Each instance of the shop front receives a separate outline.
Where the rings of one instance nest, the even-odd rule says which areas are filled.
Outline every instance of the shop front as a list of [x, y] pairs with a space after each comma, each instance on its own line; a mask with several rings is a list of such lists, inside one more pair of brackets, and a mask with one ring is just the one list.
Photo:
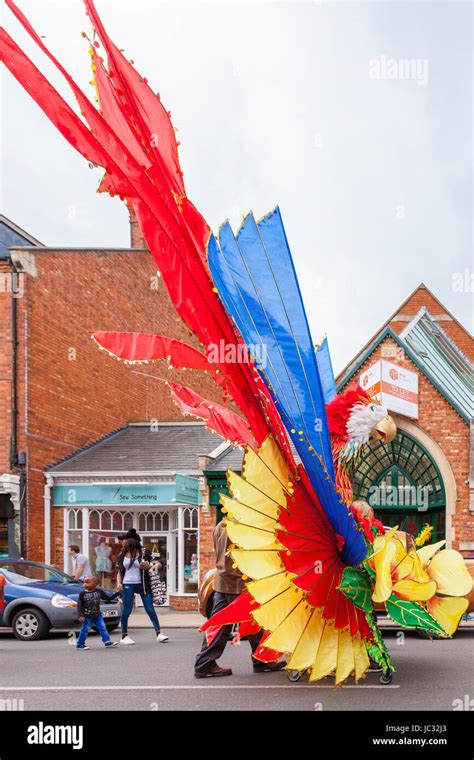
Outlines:
[[99, 578], [104, 587], [112, 589], [116, 586], [118, 557], [121, 547], [119, 537], [133, 527], [139, 534], [144, 545], [161, 565], [158, 579], [160, 595], [172, 609], [197, 610], [197, 597], [200, 578], [213, 563], [212, 533], [215, 526], [215, 510], [209, 503], [206, 481], [200, 459], [213, 460], [222, 447], [222, 439], [198, 421], [178, 420], [132, 421], [45, 470], [44, 503], [44, 562], [58, 565], [69, 573], [73, 570], [68, 547], [75, 544], [88, 557], [93, 571]]
[[138, 485], [129, 484], [85, 485], [70, 483], [53, 486], [52, 496], [53, 508], [64, 510], [64, 570], [69, 573], [73, 572], [71, 558], [67, 550], [70, 545], [77, 545], [89, 559], [92, 569], [104, 587], [112, 589], [116, 586], [117, 562], [121, 547], [119, 537], [133, 527], [140, 534], [143, 546], [150, 550], [154, 560], [161, 562], [159, 576], [164, 604], [170, 604], [175, 597], [194, 597], [198, 590], [199, 508], [197, 504], [179, 504], [176, 500], [180, 498], [175, 483]]

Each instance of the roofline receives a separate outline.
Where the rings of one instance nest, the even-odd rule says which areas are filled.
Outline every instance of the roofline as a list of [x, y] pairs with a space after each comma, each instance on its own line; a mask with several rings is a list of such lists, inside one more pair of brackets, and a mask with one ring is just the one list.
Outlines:
[[[196, 419], [197, 420], [181, 419], [168, 419], [162, 420], [156, 419], [156, 427], [170, 427], [174, 426], [185, 427], [205, 427], [205, 421]], [[128, 427], [150, 427], [151, 423], [151, 420], [130, 420], [128, 423]]]
[[[127, 477], [146, 477], [151, 480], [155, 477], [169, 477], [171, 483], [173, 478], [178, 474], [194, 475], [198, 476], [202, 474], [202, 470], [186, 470], [160, 471], [156, 470], [152, 471], [90, 471], [86, 470], [78, 471], [58, 471], [54, 472], [49, 470], [44, 470], [44, 474], [56, 478], [67, 478], [69, 479], [90, 477], [99, 479], [102, 478], [117, 478], [117, 484], [120, 478]], [[82, 483], [81, 485], [94, 485], [92, 484]]]
[[389, 317], [383, 324], [376, 333], [375, 332], [362, 348], [346, 365], [336, 377], [342, 377], [348, 370], [357, 357], [366, 352], [372, 342], [376, 340], [381, 332], [391, 323], [394, 318], [420, 289], [426, 290], [429, 295], [442, 307], [444, 311], [469, 337], [473, 337], [469, 331], [444, 305], [422, 281]]
[[105, 252], [134, 253], [150, 253], [150, 249], [146, 248], [116, 247], [106, 247], [90, 246], [86, 247], [52, 246], [19, 246], [13, 245], [8, 247], [8, 251], [32, 251], [49, 253], [74, 252], [88, 252], [86, 253]]
[[3, 214], [0, 213], [0, 223], [3, 223], [17, 233], [28, 240], [32, 243], [32, 247], [44, 247], [44, 244], [11, 220]]
[[399, 337], [389, 326], [380, 332], [376, 341], [368, 348], [357, 362], [351, 372], [337, 384], [337, 391], [340, 392], [349, 382], [380, 344], [388, 337], [392, 338], [405, 353], [412, 362], [440, 394], [444, 399], [456, 412], [465, 423], [470, 424], [471, 420], [457, 405], [454, 401], [451, 400], [439, 386], [432, 376], [430, 372], [420, 365], [419, 361], [414, 353]]

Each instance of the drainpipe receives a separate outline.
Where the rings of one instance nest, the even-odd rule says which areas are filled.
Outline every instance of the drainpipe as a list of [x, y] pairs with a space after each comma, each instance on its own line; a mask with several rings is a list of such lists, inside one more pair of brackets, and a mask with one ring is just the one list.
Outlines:
[[10, 453], [9, 459], [10, 469], [18, 473], [20, 478], [19, 512], [18, 516], [19, 524], [19, 552], [21, 557], [25, 557], [26, 551], [25, 531], [26, 477], [24, 466], [26, 462], [25, 455], [18, 452], [18, 338], [17, 307], [18, 279], [19, 275], [14, 262], [10, 258], [11, 270], [11, 290], [12, 294], [11, 305], [12, 356], [11, 369], [12, 373], [11, 388], [11, 420]]
[[53, 479], [51, 475], [46, 475], [46, 483], [44, 487], [44, 560], [45, 564], [51, 564], [51, 496], [53, 484]]

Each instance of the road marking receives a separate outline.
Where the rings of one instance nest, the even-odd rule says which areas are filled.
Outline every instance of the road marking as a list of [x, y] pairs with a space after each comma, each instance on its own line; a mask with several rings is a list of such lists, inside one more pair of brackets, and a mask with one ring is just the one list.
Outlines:
[[[214, 690], [218, 689], [237, 690], [264, 690], [301, 689], [337, 689], [341, 688], [346, 689], [396, 689], [400, 688], [400, 684], [384, 685], [345, 685], [338, 687], [328, 684], [323, 684], [318, 686], [313, 684], [261, 685], [221, 685], [217, 684], [212, 686], [198, 685], [132, 685], [124, 687], [128, 690], [142, 691], [163, 690]], [[123, 684], [111, 686], [34, 686], [18, 687], [20, 686], [8, 687], [4, 686], [0, 687], [0, 692], [20, 692], [43, 691], [111, 691], [120, 690], [124, 688]]]

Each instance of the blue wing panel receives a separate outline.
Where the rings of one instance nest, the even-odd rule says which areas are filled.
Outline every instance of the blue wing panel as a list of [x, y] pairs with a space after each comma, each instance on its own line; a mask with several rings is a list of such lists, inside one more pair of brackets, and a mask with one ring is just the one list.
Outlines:
[[336, 533], [346, 538], [342, 554], [348, 564], [358, 565], [366, 553], [364, 540], [334, 487], [334, 467], [326, 417], [325, 404], [329, 386], [327, 368], [323, 385], [293, 264], [279, 210], [277, 209], [257, 225], [253, 215], [248, 215], [236, 238], [228, 222], [220, 229], [219, 242], [212, 238], [208, 250], [208, 261], [213, 278], [224, 305], [234, 319], [275, 401], [277, 408], [297, 450], [304, 467]]
[[316, 351], [316, 358], [324, 394], [324, 399], [326, 404], [332, 400], [336, 394], [336, 386], [327, 337], [322, 342], [318, 347]]

